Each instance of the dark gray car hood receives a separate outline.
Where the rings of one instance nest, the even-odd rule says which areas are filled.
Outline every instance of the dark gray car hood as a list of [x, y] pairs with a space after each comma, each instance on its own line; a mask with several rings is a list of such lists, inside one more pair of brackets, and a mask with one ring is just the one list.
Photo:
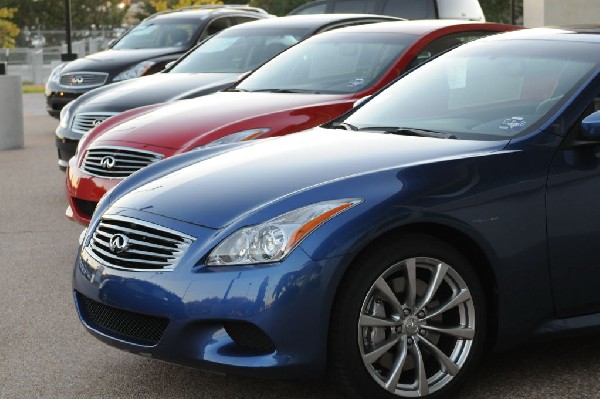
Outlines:
[[160, 73], [130, 80], [117, 85], [112, 88], [108, 87], [94, 95], [92, 91], [86, 95], [86, 101], [78, 107], [75, 112], [122, 112], [134, 108], [168, 101], [174, 97], [191, 90], [221, 84], [234, 83], [240, 74], [236, 73]]

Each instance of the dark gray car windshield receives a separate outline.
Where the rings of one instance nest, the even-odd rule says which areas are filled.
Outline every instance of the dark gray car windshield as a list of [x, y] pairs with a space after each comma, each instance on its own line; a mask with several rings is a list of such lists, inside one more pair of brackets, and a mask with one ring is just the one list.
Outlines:
[[238, 28], [226, 30], [203, 43], [174, 66], [168, 73], [242, 73], [254, 69], [277, 54], [300, 41], [310, 33], [313, 29], [305, 28], [268, 28], [260, 29]]
[[275, 58], [260, 68], [238, 85], [236, 89], [244, 91], [280, 91], [325, 93], [355, 93], [369, 88], [390, 68], [411, 44], [415, 42], [418, 36], [409, 34], [387, 33], [349, 33], [335, 32], [314, 37], [294, 47]]
[[116, 50], [147, 49], [171, 47], [186, 47], [191, 44], [191, 40], [195, 37], [199, 28], [199, 21], [185, 20], [156, 20], [138, 25], [119, 40], [112, 48]]
[[589, 76], [597, 71], [599, 62], [598, 45], [590, 43], [532, 40], [512, 40], [494, 41], [480, 40], [454, 50], [426, 64], [399, 80], [342, 121], [359, 129], [385, 127], [390, 131], [395, 127], [406, 129], [419, 129], [450, 134], [460, 139], [504, 140], [527, 134], [545, 123], [572, 95]]

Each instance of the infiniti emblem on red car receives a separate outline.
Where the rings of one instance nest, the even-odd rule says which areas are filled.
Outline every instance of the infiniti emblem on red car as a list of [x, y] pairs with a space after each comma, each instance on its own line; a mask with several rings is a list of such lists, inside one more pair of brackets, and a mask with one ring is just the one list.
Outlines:
[[109, 242], [109, 245], [111, 252], [118, 254], [126, 251], [129, 247], [129, 238], [123, 234], [116, 234], [111, 237], [111, 238]]
[[116, 165], [116, 161], [114, 157], [110, 156], [106, 156], [101, 159], [100, 164], [104, 169], [111, 169]]

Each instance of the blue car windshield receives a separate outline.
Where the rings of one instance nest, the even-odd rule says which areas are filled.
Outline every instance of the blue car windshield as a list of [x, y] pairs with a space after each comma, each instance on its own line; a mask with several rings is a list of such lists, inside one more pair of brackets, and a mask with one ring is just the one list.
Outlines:
[[391, 33], [352, 33], [333, 32], [316, 36], [292, 48], [261, 67], [238, 85], [236, 89], [243, 91], [304, 92], [332, 94], [354, 93], [365, 90], [375, 84], [391, 67], [411, 44], [416, 41], [418, 35]]
[[137, 26], [120, 39], [112, 48], [116, 50], [149, 49], [171, 47], [189, 47], [193, 38], [196, 36], [199, 29], [199, 22], [192, 20], [154, 20], [151, 22], [143, 23]]
[[237, 27], [233, 29], [228, 29], [214, 36], [206, 41], [179, 61], [168, 73], [242, 73], [254, 69], [277, 54], [300, 41], [311, 32], [311, 28], [255, 28]]
[[549, 120], [556, 112], [589, 77], [597, 71], [599, 60], [597, 44], [571, 41], [517, 40], [488, 40], [484, 39], [460, 47], [420, 67], [399, 80], [358, 109], [342, 122], [360, 129], [393, 130], [397, 127], [399, 131], [417, 130], [439, 132], [460, 139], [489, 140], [505, 140], [532, 132]]

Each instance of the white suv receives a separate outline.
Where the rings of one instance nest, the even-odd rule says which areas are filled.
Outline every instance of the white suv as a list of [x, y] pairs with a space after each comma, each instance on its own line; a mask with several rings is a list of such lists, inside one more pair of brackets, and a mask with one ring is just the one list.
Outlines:
[[316, 0], [301, 6], [291, 11], [289, 15], [300, 14], [345, 13], [367, 13], [388, 15], [410, 19], [456, 19], [478, 21], [485, 21], [485, 17], [478, 0]]

